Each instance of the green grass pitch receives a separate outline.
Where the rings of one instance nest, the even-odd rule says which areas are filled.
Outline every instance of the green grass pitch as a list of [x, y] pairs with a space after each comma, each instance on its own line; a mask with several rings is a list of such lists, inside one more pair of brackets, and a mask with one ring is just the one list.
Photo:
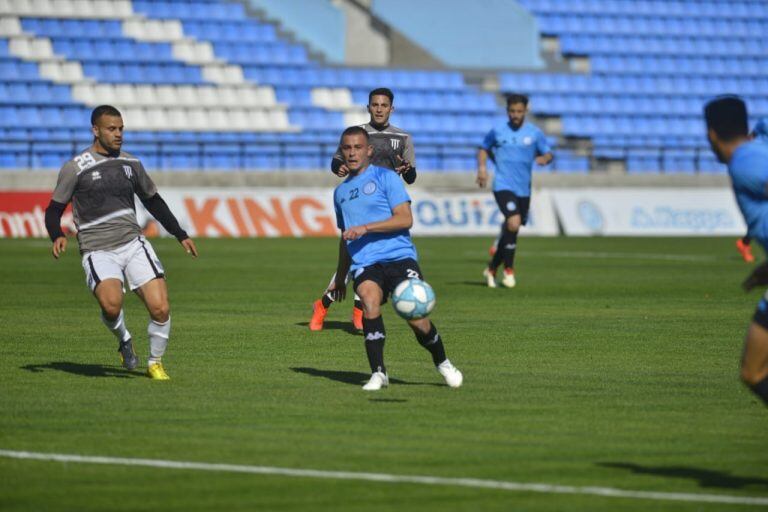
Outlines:
[[[443, 335], [449, 357], [465, 374], [464, 388], [453, 390], [443, 385], [428, 356], [387, 304], [384, 314], [388, 333], [385, 355], [393, 385], [381, 392], [367, 395], [360, 387], [368, 373], [361, 336], [348, 331], [351, 303], [333, 306], [324, 332], [309, 332], [310, 306], [335, 270], [336, 239], [198, 240], [201, 257], [192, 261], [172, 239], [153, 242], [168, 272], [173, 322], [172, 337], [165, 364], [172, 381], [156, 382], [120, 368], [115, 341], [99, 320], [97, 305], [87, 290], [74, 242], [61, 261], [54, 261], [44, 240], [0, 240], [0, 449], [308, 469], [470, 478], [649, 491], [768, 497], [768, 410], [737, 381], [742, 337], [760, 293], [744, 294], [738, 286], [751, 267], [741, 262], [731, 239], [520, 239], [516, 289], [485, 289], [480, 275], [490, 240], [479, 238], [417, 239], [421, 267], [438, 295], [432, 318]], [[156, 511], [349, 510], [487, 511], [754, 510], [760, 507], [436, 486], [21, 460], [0, 458], [0, 510]], [[147, 353], [146, 314], [136, 296], [126, 297], [126, 318], [144, 367]]]

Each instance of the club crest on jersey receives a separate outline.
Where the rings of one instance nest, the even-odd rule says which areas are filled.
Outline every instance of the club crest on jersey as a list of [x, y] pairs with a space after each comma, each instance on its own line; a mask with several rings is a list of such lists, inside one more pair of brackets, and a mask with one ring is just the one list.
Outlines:
[[100, 171], [96, 170], [91, 173], [92, 181], [98, 180], [102, 178], [101, 177]]
[[126, 176], [129, 180], [132, 178], [132, 167], [128, 165], [123, 165], [123, 169]]
[[390, 142], [393, 149], [396, 150], [399, 148], [400, 144], [400, 140], [398, 139], [390, 139]]
[[376, 191], [377, 187], [375, 182], [371, 181], [371, 182], [366, 183], [363, 188], [363, 192], [367, 195], [371, 195], [372, 194]]
[[527, 136], [523, 138], [523, 144], [527, 146], [529, 146], [533, 143], [533, 139], [530, 137]]

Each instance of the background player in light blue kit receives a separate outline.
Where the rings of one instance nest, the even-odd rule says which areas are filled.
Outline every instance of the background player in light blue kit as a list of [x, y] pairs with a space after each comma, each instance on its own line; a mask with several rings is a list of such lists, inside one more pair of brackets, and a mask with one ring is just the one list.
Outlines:
[[[757, 241], [765, 249], [768, 245], [768, 145], [759, 139], [751, 140], [748, 131], [746, 104], [737, 96], [721, 96], [709, 102], [704, 109], [708, 137], [712, 150], [721, 162], [727, 164], [737, 202], [748, 228], [748, 235]], [[768, 292], [759, 302], [747, 332], [741, 364], [741, 379], [768, 405]], [[755, 269], [743, 284], [746, 290], [768, 284], [768, 263], [764, 263]]]
[[486, 186], [488, 180], [487, 169], [487, 160], [490, 156], [496, 167], [493, 184], [493, 193], [504, 219], [501, 228], [501, 234], [491, 260], [483, 273], [489, 287], [496, 288], [496, 271], [503, 260], [504, 268], [503, 286], [511, 288], [515, 286], [514, 261], [518, 233], [521, 226], [526, 224], [530, 205], [532, 169], [534, 162], [540, 165], [546, 165], [552, 161], [553, 156], [544, 134], [537, 126], [525, 122], [528, 100], [526, 96], [514, 94], [507, 97], [507, 106], [508, 122], [494, 128], [486, 135], [477, 155], [477, 183], [481, 188]]
[[[383, 357], [383, 351], [386, 334], [380, 308], [398, 284], [408, 278], [422, 278], [415, 248], [411, 240], [409, 230], [413, 222], [409, 197], [401, 178], [389, 169], [370, 165], [370, 159], [373, 152], [367, 131], [360, 127], [349, 127], [342, 133], [340, 148], [346, 165], [349, 170], [349, 177], [337, 187], [334, 193], [334, 204], [338, 226], [342, 231], [336, 277], [331, 289], [339, 301], [345, 297], [347, 272], [353, 271], [355, 290], [363, 303], [363, 327], [366, 350], [372, 373], [370, 380], [362, 387], [366, 390], [378, 390], [388, 385], [389, 381]], [[431, 353], [434, 365], [450, 387], [460, 387], [464, 377], [446, 357], [442, 340], [436, 328], [428, 318], [407, 320], [419, 343]]]

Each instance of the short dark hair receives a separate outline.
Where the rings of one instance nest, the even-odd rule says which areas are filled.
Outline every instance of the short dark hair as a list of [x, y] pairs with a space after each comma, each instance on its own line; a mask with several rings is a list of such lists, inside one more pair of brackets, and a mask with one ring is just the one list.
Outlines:
[[749, 131], [748, 126], [748, 117], [746, 104], [738, 95], [722, 95], [713, 99], [706, 104], [704, 108], [704, 115], [708, 129], [712, 129], [718, 137], [724, 141], [730, 141], [742, 137], [746, 137]]
[[339, 140], [342, 141], [344, 137], [352, 135], [363, 135], [367, 142], [369, 139], [369, 135], [365, 129], [360, 126], [350, 126], [343, 131]]
[[392, 104], [394, 100], [394, 95], [392, 91], [388, 88], [377, 88], [369, 92], [369, 99], [368, 103], [370, 104], [372, 100], [373, 96], [382, 95], [388, 97]]
[[513, 104], [521, 103], [527, 107], [528, 103], [528, 97], [522, 94], [515, 93], [511, 94], [508, 94], [506, 97], [507, 109]]
[[91, 116], [91, 125], [95, 126], [99, 118], [104, 115], [122, 117], [121, 112], [114, 107], [110, 105], [100, 105], [93, 110]]

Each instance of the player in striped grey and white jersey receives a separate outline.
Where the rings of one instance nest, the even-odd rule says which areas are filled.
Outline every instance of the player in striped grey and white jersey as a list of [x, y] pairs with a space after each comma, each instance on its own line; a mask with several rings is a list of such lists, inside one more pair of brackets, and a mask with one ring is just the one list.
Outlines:
[[112, 106], [102, 105], [92, 112], [91, 121], [94, 140], [90, 147], [66, 163], [59, 172], [57, 184], [45, 216], [46, 227], [53, 243], [52, 254], [57, 259], [66, 251], [67, 239], [60, 227], [61, 217], [68, 203], [72, 202], [74, 220], [87, 283], [101, 307], [102, 321], [119, 340], [118, 351], [126, 368], [133, 369], [139, 364], [126, 326], [122, 307], [125, 280], [146, 305], [150, 318], [148, 329], [150, 350], [147, 372], [152, 379], [163, 380], [169, 379], [160, 361], [166, 349], [170, 332], [170, 310], [164, 270], [149, 241], [142, 236], [135, 212], [134, 195], [138, 196], [147, 209], [182, 245], [187, 252], [196, 258], [197, 250], [193, 241], [181, 227], [163, 199], [139, 159], [121, 150], [124, 126], [120, 112]]

